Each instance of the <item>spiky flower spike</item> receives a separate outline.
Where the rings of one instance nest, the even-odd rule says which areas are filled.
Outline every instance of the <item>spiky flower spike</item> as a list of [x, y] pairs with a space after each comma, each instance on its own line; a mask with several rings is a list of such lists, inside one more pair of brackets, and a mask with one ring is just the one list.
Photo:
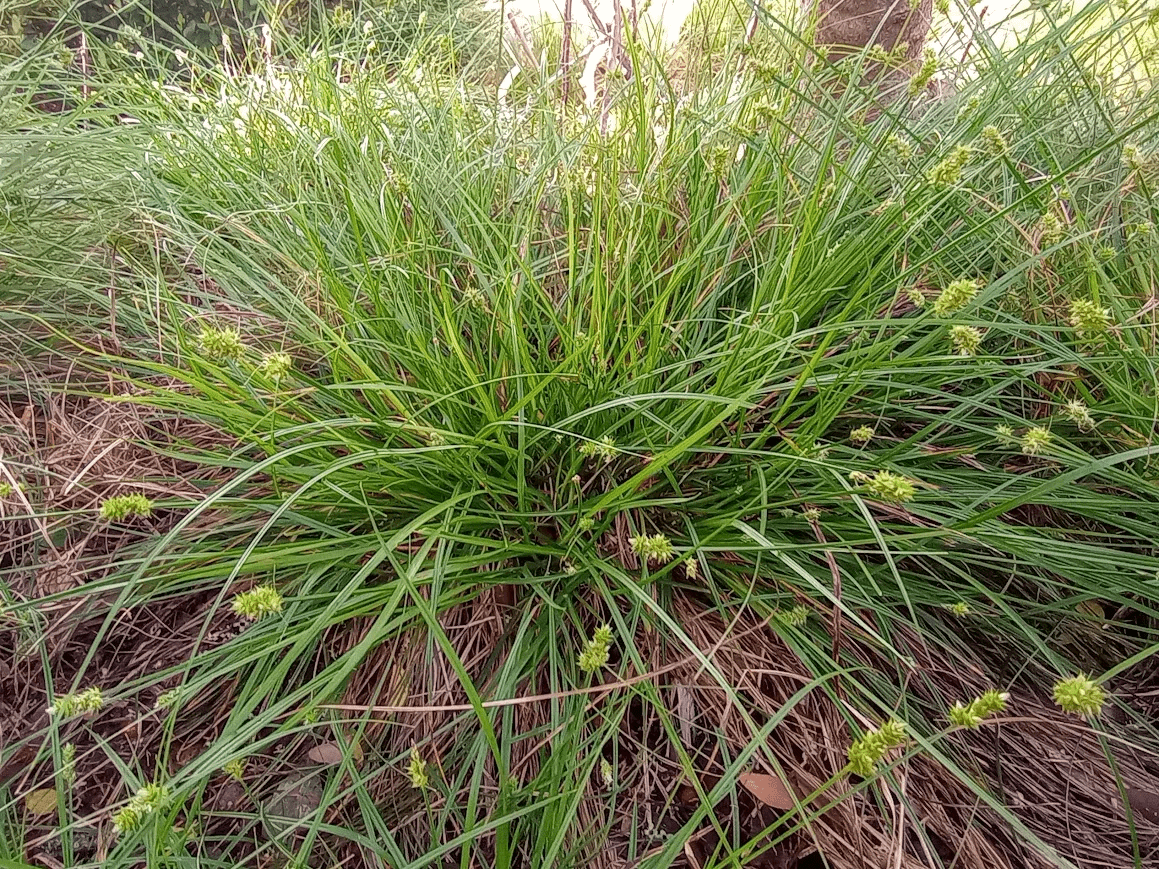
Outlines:
[[1086, 674], [1079, 674], [1061, 680], [1054, 685], [1053, 696], [1057, 705], [1067, 712], [1084, 717], [1095, 717], [1100, 713], [1107, 699], [1106, 692]]

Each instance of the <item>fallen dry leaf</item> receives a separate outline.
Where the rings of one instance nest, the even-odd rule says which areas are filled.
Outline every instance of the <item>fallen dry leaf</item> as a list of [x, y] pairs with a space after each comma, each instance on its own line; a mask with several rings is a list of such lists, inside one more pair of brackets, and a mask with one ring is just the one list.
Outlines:
[[311, 749], [308, 753], [309, 760], [318, 763], [330, 765], [341, 763], [344, 757], [343, 750], [335, 743], [329, 742], [317, 746]]
[[25, 807], [30, 814], [37, 815], [45, 815], [54, 812], [57, 807], [57, 794], [54, 788], [32, 790], [25, 796]]
[[761, 802], [771, 807], [784, 811], [792, 810], [795, 806], [793, 797], [783, 782], [778, 778], [771, 775], [755, 773], [746, 773], [738, 777], [739, 783]]
[[1131, 809], [1136, 815], [1145, 819], [1154, 824], [1159, 824], [1159, 795], [1136, 787], [1126, 786], [1126, 793]]
[[315, 776], [300, 773], [288, 778], [277, 790], [273, 796], [266, 804], [266, 815], [264, 819], [267, 831], [273, 837], [280, 837], [288, 835], [298, 826], [298, 822], [310, 815], [320, 806], [324, 788]]

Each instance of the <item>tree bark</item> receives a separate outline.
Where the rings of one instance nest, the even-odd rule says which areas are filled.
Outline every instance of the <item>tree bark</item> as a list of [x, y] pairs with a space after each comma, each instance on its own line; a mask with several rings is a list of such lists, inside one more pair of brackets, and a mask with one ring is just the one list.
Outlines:
[[815, 45], [824, 49], [829, 61], [836, 61], [850, 54], [856, 54], [874, 43], [895, 56], [895, 62], [867, 64], [867, 84], [872, 83], [884, 94], [893, 94], [904, 87], [920, 66], [922, 54], [931, 25], [933, 0], [917, 0], [915, 5], [908, 0], [803, 0], [806, 13], [816, 14]]

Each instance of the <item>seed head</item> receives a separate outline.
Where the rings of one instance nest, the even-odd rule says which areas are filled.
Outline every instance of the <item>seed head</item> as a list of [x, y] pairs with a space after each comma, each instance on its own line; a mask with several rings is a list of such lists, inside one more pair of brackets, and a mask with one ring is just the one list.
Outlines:
[[941, 186], [954, 186], [960, 182], [962, 171], [969, 162], [972, 154], [971, 150], [967, 146], [958, 145], [941, 161], [932, 168], [927, 175], [927, 179], [933, 184]]
[[880, 729], [872, 730], [854, 740], [848, 751], [850, 770], [864, 778], [873, 775], [879, 763], [887, 751], [900, 745], [905, 741], [905, 724], [895, 720], [885, 723]]
[[882, 470], [874, 473], [872, 477], [861, 474], [856, 480], [851, 473], [851, 480], [863, 486], [874, 496], [882, 500], [900, 503], [911, 501], [915, 496], [917, 491], [914, 482], [905, 477], [887, 470]]
[[873, 428], [867, 425], [863, 425], [853, 429], [850, 433], [849, 438], [852, 443], [859, 446], [867, 444], [873, 437], [875, 433]]
[[584, 672], [590, 674], [594, 673], [605, 665], [609, 659], [611, 642], [614, 637], [610, 626], [604, 625], [596, 630], [592, 638], [586, 644], [578, 659], [578, 666]]
[[277, 383], [291, 371], [293, 366], [293, 359], [288, 353], [280, 352], [274, 352], [264, 356], [261, 365], [261, 370], [265, 377], [272, 381]]
[[1123, 146], [1121, 158], [1124, 167], [1133, 172], [1141, 171], [1145, 168], [1147, 161], [1143, 151], [1136, 143], [1128, 143]]
[[74, 744], [70, 742], [63, 745], [61, 753], [61, 762], [59, 770], [61, 779], [65, 786], [71, 786], [75, 780], [76, 776], [75, 759], [76, 750]]
[[62, 719], [72, 717], [76, 715], [99, 711], [103, 705], [103, 700], [101, 688], [94, 686], [74, 694], [67, 694], [56, 698], [52, 706], [48, 707], [47, 711], [49, 715]]
[[934, 303], [933, 310], [939, 316], [946, 316], [959, 311], [966, 307], [975, 297], [980, 286], [977, 281], [963, 278], [952, 282], [944, 288]]
[[1052, 438], [1051, 434], [1047, 428], [1036, 426], [1029, 429], [1023, 434], [1020, 440], [1021, 449], [1024, 454], [1033, 456], [1038, 455], [1046, 448], [1050, 445]]
[[906, 162], [913, 158], [914, 152], [913, 145], [911, 141], [896, 134], [892, 134], [886, 139], [885, 146], [891, 157], [900, 162]]
[[412, 746], [409, 758], [407, 771], [412, 787], [419, 790], [425, 790], [430, 785], [426, 762], [421, 756], [417, 746]]
[[233, 327], [218, 328], [206, 327], [199, 333], [197, 341], [200, 351], [209, 360], [215, 362], [239, 361], [244, 355], [246, 349], [238, 329]]
[[1063, 410], [1063, 414], [1067, 419], [1076, 424], [1081, 431], [1091, 431], [1095, 426], [1095, 422], [1087, 406], [1080, 400], [1076, 399], [1067, 402], [1064, 406]]
[[162, 785], [151, 783], [139, 789], [129, 801], [127, 805], [114, 815], [113, 822], [115, 832], [120, 834], [137, 829], [147, 816], [163, 808], [168, 801], [169, 797], [168, 789]]
[[600, 776], [604, 786], [610, 788], [614, 783], [614, 770], [611, 763], [605, 758], [600, 760]]
[[1010, 151], [1009, 144], [997, 126], [989, 125], [982, 130], [981, 135], [984, 151], [992, 156], [1007, 156]]
[[1102, 307], [1092, 299], [1086, 298], [1077, 298], [1070, 301], [1069, 312], [1069, 321], [1072, 326], [1079, 341], [1092, 343], [1099, 341], [1108, 330], [1111, 322], [1111, 313], [1109, 309]]
[[484, 293], [477, 287], [473, 285], [468, 285], [462, 292], [463, 301], [469, 307], [485, 312], [488, 308], [487, 299]]
[[1042, 215], [1037, 224], [1041, 245], [1047, 247], [1055, 245], [1062, 241], [1065, 236], [1065, 226], [1057, 214], [1053, 211], [1048, 211]]
[[808, 620], [810, 613], [810, 609], [804, 605], [797, 605], [787, 610], [778, 610], [773, 614], [776, 621], [785, 626], [797, 628], [804, 626]]
[[224, 764], [223, 770], [227, 775], [239, 782], [244, 780], [246, 765], [246, 760], [243, 758], [236, 758]]
[[618, 453], [613, 440], [610, 436], [606, 436], [597, 441], [585, 441], [579, 448], [580, 455], [586, 457], [597, 457], [603, 459], [605, 464], [610, 463]]
[[673, 559], [675, 552], [670, 541], [665, 535], [658, 533], [654, 535], [640, 535], [630, 538], [629, 542], [634, 552], [644, 561], [665, 564]]
[[131, 517], [147, 517], [151, 514], [152, 502], [141, 493], [133, 493], [122, 495], [113, 496], [104, 500], [101, 504], [99, 510], [100, 518], [109, 521], [122, 521]]
[[1010, 695], [993, 690], [989, 690], [968, 703], [964, 704], [957, 702], [949, 709], [949, 718], [953, 724], [970, 729], [976, 729], [987, 716], [1004, 711]]
[[[909, 86], [909, 95], [914, 96], [922, 92], [936, 73], [938, 69], [938, 59], [936, 54], [932, 49], [928, 48], [924, 50], [922, 64], [911, 80]], [[916, 4], [913, 8], [917, 8]]]
[[1105, 691], [1084, 673], [1060, 680], [1054, 685], [1053, 692], [1054, 700], [1064, 711], [1084, 717], [1094, 717], [1100, 713], [1107, 699]]
[[974, 327], [959, 325], [950, 326], [949, 333], [951, 344], [955, 353], [961, 356], [972, 356], [976, 354], [982, 341], [983, 336], [980, 330]]
[[273, 586], [263, 585], [237, 595], [234, 599], [232, 606], [234, 612], [247, 618], [255, 621], [272, 614], [280, 613], [283, 609], [284, 601], [283, 597]]

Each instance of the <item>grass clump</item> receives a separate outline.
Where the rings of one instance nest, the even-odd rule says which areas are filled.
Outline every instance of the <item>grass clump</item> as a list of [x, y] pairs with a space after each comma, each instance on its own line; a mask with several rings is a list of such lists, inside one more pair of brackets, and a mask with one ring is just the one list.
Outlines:
[[[720, 867], [816, 847], [833, 867], [904, 860], [917, 864], [951, 841], [965, 866], [1129, 865], [1140, 839], [1121, 813], [1121, 784], [1146, 789], [1157, 734], [1143, 707], [1157, 630], [1154, 264], [1147, 179], [1120, 151], [1159, 121], [1159, 100], [1142, 65], [1114, 86], [1098, 80], [1105, 55], [1143, 15], [1032, 17], [1035, 26], [1007, 52], [980, 36], [963, 45], [958, 95], [938, 103], [921, 94], [885, 107], [770, 21], [761, 24], [777, 43], [752, 69], [738, 50], [677, 98], [658, 59], [631, 42], [632, 74], [608, 81], [605, 100], [559, 106], [555, 82], [528, 64], [506, 97], [443, 66], [367, 64], [363, 37], [246, 70], [210, 62], [153, 68], [95, 42], [87, 79], [27, 57], [0, 98], [7, 214], [0, 243], [6, 409], [2, 476], [29, 482], [0, 505], [17, 530], [3, 546], [3, 645], [39, 715], [62, 686], [100, 682], [118, 700], [73, 723], [26, 716], [3, 760], [28, 746], [30, 780], [54, 775], [68, 743], [76, 780], [64, 827], [27, 840], [59, 840], [68, 861], [127, 867], [169, 853], [215, 865], [475, 864], [493, 866], [673, 865], [683, 854]], [[796, 800], [785, 821], [752, 803], [743, 778], [755, 767], [776, 771]], [[108, 510], [149, 523], [94, 522], [128, 483], [164, 495], [165, 511]], [[30, 86], [52, 73], [78, 101], [59, 117], [34, 107]], [[0, 841], [24, 839], [12, 820], [25, 784], [0, 783]], [[1043, 741], [1063, 739], [1084, 775], [1041, 763]], [[92, 824], [125, 832], [101, 852], [81, 836]], [[1094, 716], [1112, 682], [1126, 719]], [[161, 772], [118, 814], [97, 796], [133, 792]], [[1055, 679], [1088, 672], [1095, 690]], [[1043, 799], [1010, 801], [1011, 785]], [[1099, 811], [1058, 812], [1068, 799]]]

